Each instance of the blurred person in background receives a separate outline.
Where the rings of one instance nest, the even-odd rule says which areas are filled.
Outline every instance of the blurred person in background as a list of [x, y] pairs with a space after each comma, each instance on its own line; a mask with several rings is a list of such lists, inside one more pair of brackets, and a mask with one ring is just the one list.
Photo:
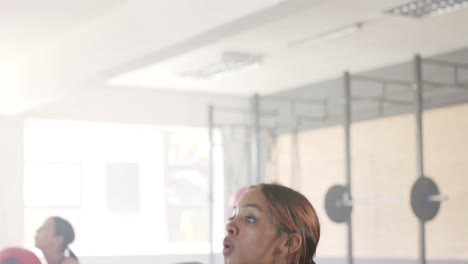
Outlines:
[[35, 239], [35, 244], [42, 252], [48, 264], [78, 264], [79, 262], [77, 256], [69, 248], [69, 244], [73, 242], [75, 238], [74, 230], [71, 224], [66, 219], [55, 216], [47, 219], [37, 231]]

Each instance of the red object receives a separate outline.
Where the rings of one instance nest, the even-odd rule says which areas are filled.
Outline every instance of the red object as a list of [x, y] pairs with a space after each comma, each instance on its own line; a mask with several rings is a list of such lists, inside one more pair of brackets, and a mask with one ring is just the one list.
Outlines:
[[17, 247], [9, 247], [11, 248], [7, 248], [0, 251], [0, 263], [8, 259], [13, 258], [20, 262], [22, 264], [41, 264], [41, 263], [38, 257], [32, 252], [26, 249]]
[[229, 200], [229, 204], [230, 208], [233, 208], [237, 203], [242, 195], [243, 194], [248, 190], [248, 187], [243, 187], [239, 189], [234, 193], [232, 194]]

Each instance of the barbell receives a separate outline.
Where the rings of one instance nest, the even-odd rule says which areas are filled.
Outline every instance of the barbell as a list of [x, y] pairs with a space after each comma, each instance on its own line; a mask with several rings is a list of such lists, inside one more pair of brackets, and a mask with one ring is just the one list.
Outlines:
[[[419, 177], [412, 186], [411, 191], [410, 203], [413, 212], [417, 218], [424, 222], [432, 220], [438, 213], [440, 209], [441, 203], [449, 198], [445, 195], [441, 195], [437, 185], [434, 181], [427, 177]], [[353, 200], [345, 186], [341, 185], [334, 185], [328, 189], [325, 199], [325, 207], [327, 215], [333, 222], [340, 223], [346, 222], [350, 219], [352, 211], [354, 205], [359, 205], [359, 200]], [[387, 199], [387, 201], [394, 201], [394, 199]], [[380, 204], [378, 202], [369, 204]]]

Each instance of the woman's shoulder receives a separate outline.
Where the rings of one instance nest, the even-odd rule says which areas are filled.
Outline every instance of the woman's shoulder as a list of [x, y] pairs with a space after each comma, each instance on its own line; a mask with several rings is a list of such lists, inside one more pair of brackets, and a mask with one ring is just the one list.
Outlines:
[[61, 264], [79, 264], [79, 262], [73, 258], [67, 257], [66, 257]]

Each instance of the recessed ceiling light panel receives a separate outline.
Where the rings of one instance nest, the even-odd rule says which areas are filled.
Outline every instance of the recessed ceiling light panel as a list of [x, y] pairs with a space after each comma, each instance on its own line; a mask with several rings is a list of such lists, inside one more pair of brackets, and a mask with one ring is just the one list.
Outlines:
[[243, 72], [252, 70], [258, 68], [261, 64], [263, 60], [263, 55], [254, 54], [243, 52], [224, 52], [221, 57], [219, 61], [209, 64], [197, 69], [183, 72], [181, 76], [186, 78], [209, 79], [218, 79], [225, 76], [235, 73]]

